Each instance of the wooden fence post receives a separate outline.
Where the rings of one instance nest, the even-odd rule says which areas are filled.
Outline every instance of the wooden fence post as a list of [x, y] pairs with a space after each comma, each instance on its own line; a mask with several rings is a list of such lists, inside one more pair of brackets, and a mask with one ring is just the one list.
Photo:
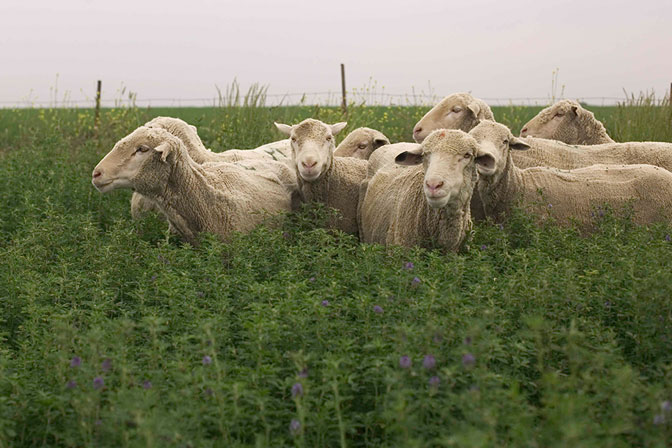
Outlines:
[[345, 64], [341, 63], [341, 70], [342, 98], [342, 102], [341, 107], [343, 115], [347, 115], [347, 108], [346, 95], [345, 76], [345, 72], [344, 65]]
[[100, 110], [101, 92], [102, 82], [103, 81], [99, 80], [97, 82], [96, 101], [94, 121], [94, 129], [96, 133], [97, 136], [98, 133], [99, 124], [100, 118]]

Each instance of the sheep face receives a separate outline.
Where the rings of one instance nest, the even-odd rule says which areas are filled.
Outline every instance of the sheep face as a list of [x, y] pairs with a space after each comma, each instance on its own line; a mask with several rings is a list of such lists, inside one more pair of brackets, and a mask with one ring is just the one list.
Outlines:
[[579, 128], [580, 124], [578, 118], [579, 114], [582, 109], [578, 102], [568, 100], [562, 100], [543, 110], [523, 127], [520, 134], [521, 137], [534, 136], [534, 137], [557, 140], [561, 140], [567, 142], [576, 142], [579, 138]]
[[506, 169], [510, 150], [526, 150], [531, 147], [524, 141], [513, 136], [511, 132], [506, 126], [492, 121], [484, 120], [468, 133], [478, 142], [478, 150], [476, 156], [476, 162], [478, 170], [480, 176], [491, 182], [495, 182], [499, 179]]
[[446, 97], [429, 111], [423, 117], [415, 126], [413, 132], [413, 137], [416, 142], [421, 143], [433, 130], [440, 129], [458, 129], [468, 132], [479, 123], [479, 115], [482, 111], [481, 102], [468, 93], [458, 93]]
[[92, 175], [92, 182], [96, 189], [103, 193], [121, 188], [132, 188], [142, 193], [160, 191], [170, 174], [171, 169], [169, 158], [179, 144], [179, 140], [163, 129], [152, 129], [142, 126], [115, 144], [114, 148], [103, 158], [95, 168]]
[[424, 172], [423, 189], [428, 205], [434, 209], [444, 208], [452, 205], [456, 207], [460, 206], [471, 197], [477, 178], [475, 160], [478, 144], [472, 137], [460, 130], [448, 130], [440, 129], [433, 132], [425, 139], [419, 148], [401, 153], [396, 157], [395, 162], [400, 165], [416, 165], [422, 163]]
[[334, 137], [346, 126], [345, 122], [328, 125], [318, 120], [307, 119], [298, 124], [291, 126], [283, 124], [275, 123], [278, 129], [290, 137], [292, 152], [292, 160], [301, 179], [307, 182], [315, 182], [326, 172], [333, 162], [333, 153], [335, 149]]
[[390, 143], [386, 136], [376, 130], [363, 127], [353, 131], [343, 140], [334, 153], [334, 156], [343, 157], [350, 157], [368, 160], [372, 152], [382, 146]]

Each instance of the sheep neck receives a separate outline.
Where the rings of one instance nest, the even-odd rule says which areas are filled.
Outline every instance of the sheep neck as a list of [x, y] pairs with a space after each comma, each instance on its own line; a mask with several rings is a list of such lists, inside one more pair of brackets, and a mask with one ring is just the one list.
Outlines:
[[326, 202], [329, 196], [329, 192], [333, 168], [335, 166], [333, 156], [327, 168], [321, 176], [316, 180], [312, 182], [307, 182], [302, 179], [297, 168], [296, 170], [298, 183], [302, 198], [306, 202]]
[[523, 181], [522, 170], [516, 167], [509, 151], [502, 173], [499, 177], [493, 176], [489, 177], [481, 176], [477, 184], [477, 189], [486, 217], [492, 217], [496, 219], [503, 214], [505, 215], [509, 213], [511, 206], [521, 193], [524, 182]]
[[169, 221], [189, 242], [194, 243], [199, 232], [215, 230], [210, 228], [209, 223], [217, 223], [220, 234], [222, 228], [230, 224], [228, 216], [222, 212], [230, 210], [235, 206], [229, 196], [213, 188], [205, 177], [203, 168], [184, 154], [179, 154], [174, 164], [164, 191], [156, 200]]

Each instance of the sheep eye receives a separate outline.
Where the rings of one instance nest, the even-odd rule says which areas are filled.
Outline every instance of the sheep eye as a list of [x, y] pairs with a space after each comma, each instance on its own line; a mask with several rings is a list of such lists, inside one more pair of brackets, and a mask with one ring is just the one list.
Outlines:
[[139, 146], [136, 150], [136, 153], [141, 152], [146, 152], [150, 149], [146, 146], [142, 145], [143, 146]]
[[461, 111], [463, 109], [459, 107], [455, 107], [451, 110], [456, 113], [457, 113]]
[[367, 145], [364, 143], [362, 143], [358, 145], [358, 148], [361, 149], [365, 149]]
[[297, 141], [296, 137], [292, 137], [291, 140], [292, 142], [296, 142]]
[[332, 140], [332, 136], [327, 136], [326, 139], [327, 141], [331, 141]]
[[469, 159], [473, 156], [469, 153], [465, 153], [464, 156], [465, 159]]
[[564, 116], [564, 113], [559, 112], [555, 114], [554, 118], [560, 117]]
[[503, 142], [504, 145], [508, 145], [509, 144], [509, 140], [507, 139], [506, 138]]

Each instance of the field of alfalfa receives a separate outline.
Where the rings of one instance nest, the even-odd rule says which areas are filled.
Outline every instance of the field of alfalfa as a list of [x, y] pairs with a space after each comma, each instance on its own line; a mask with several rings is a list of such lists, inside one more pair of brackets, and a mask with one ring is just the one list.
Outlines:
[[[332, 122], [343, 120], [338, 109], [310, 107], [227, 107], [202, 109], [154, 109], [124, 108], [103, 110], [99, 134], [94, 134], [92, 110], [0, 110], [0, 447], [48, 446], [267, 447], [292, 446], [478, 447], [491, 446], [576, 447], [670, 446], [672, 435], [672, 226], [638, 227], [610, 213], [595, 216], [595, 232], [589, 236], [550, 225], [540, 229], [521, 213], [502, 225], [478, 224], [470, 242], [459, 254], [364, 245], [353, 236], [320, 229], [326, 211], [305, 211], [288, 217], [280, 227], [263, 228], [225, 244], [207, 236], [198, 249], [181, 243], [155, 217], [136, 222], [129, 219], [130, 190], [101, 195], [91, 186], [91, 170], [122, 136], [156, 115], [178, 116], [197, 126], [205, 145], [214, 150], [251, 147], [282, 138], [272, 127], [273, 120], [294, 123], [309, 116]], [[593, 109], [616, 140], [672, 140], [672, 109], [643, 104]], [[428, 108], [359, 106], [351, 109], [347, 131], [363, 125], [381, 130], [393, 141], [409, 140], [412, 126]], [[495, 117], [517, 132], [540, 108], [494, 107]]]

